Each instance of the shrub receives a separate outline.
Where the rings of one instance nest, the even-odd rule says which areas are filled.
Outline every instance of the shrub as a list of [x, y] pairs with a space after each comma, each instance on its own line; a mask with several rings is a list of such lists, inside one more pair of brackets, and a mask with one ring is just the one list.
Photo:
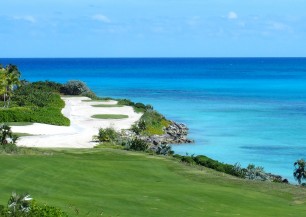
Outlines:
[[84, 82], [77, 80], [71, 80], [64, 84], [61, 90], [61, 93], [64, 93], [66, 95], [79, 95], [84, 94], [92, 91], [90, 91], [90, 90]]
[[155, 153], [159, 155], [171, 155], [173, 152], [170, 145], [164, 144], [160, 145], [159, 145], [156, 150]]
[[140, 121], [139, 119], [139, 121], [132, 125], [131, 130], [138, 135], [142, 132], [144, 132], [146, 128], [146, 123], [145, 121], [141, 119]]
[[126, 149], [128, 150], [141, 151], [147, 151], [149, 147], [149, 145], [146, 141], [136, 138], [132, 139], [128, 141], [127, 141], [126, 145]]
[[126, 99], [119, 99], [117, 104], [119, 105], [134, 106], [135, 103], [130, 100]]
[[47, 91], [49, 92], [53, 92], [60, 93], [62, 88], [63, 88], [63, 84], [51, 81], [40, 81], [36, 82], [33, 82], [32, 85], [35, 89]]
[[0, 207], [0, 216], [3, 217], [68, 217], [68, 215], [60, 209], [55, 207], [44, 204], [42, 205], [31, 199], [29, 194], [24, 194], [20, 195], [13, 192], [8, 202], [8, 206], [6, 207], [5, 208], [2, 204]]
[[13, 134], [10, 127], [7, 125], [3, 125], [5, 124], [1, 125], [0, 126], [0, 151], [3, 151], [7, 153], [16, 153], [18, 149], [15, 143], [18, 138], [15, 134], [14, 136]]
[[195, 162], [191, 156], [182, 156], [181, 159], [182, 162], [190, 164], [195, 164]]
[[139, 122], [140, 123], [145, 123], [145, 129], [143, 130], [142, 131], [143, 134], [148, 135], [160, 135], [164, 134], [164, 128], [169, 126], [170, 122], [162, 115], [156, 111], [152, 110], [147, 110], [142, 116]]
[[68, 217], [68, 215], [60, 209], [52, 206], [50, 206], [46, 204], [39, 204], [35, 201], [34, 200], [31, 204], [31, 209], [29, 215], [35, 217]]
[[245, 178], [252, 180], [257, 180], [264, 181], [269, 180], [269, 177], [265, 172], [263, 167], [257, 167], [253, 164], [249, 164], [245, 171]]
[[95, 138], [100, 142], [114, 142], [118, 141], [119, 135], [113, 128], [104, 128], [106, 129], [100, 128], [98, 134]]
[[64, 101], [61, 99], [59, 93], [56, 92], [56, 83], [37, 82], [35, 83], [27, 84], [17, 89], [12, 99], [12, 106], [16, 106], [9, 109], [0, 109], [0, 122], [35, 122], [51, 124], [69, 126], [71, 121], [60, 112], [65, 105]]

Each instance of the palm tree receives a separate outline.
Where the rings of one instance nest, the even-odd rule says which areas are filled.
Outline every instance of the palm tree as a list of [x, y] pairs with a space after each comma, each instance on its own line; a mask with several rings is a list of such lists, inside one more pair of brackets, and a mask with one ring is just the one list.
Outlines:
[[28, 193], [20, 195], [14, 192], [13, 192], [8, 202], [8, 207], [11, 213], [15, 216], [14, 214], [16, 214], [16, 216], [19, 216], [18, 213], [28, 213], [30, 210], [30, 203], [32, 199]]
[[0, 71], [0, 94], [3, 94], [4, 106], [5, 107], [9, 107], [11, 99], [11, 97], [15, 88], [15, 87], [20, 85], [20, 73], [18, 69], [15, 65], [11, 65], [11, 64], [5, 68], [1, 68]]
[[6, 80], [6, 75], [7, 73], [5, 68], [2, 68], [2, 65], [0, 68], [0, 94], [3, 95], [3, 99], [5, 104], [6, 98], [6, 85], [7, 87]]
[[295, 167], [293, 175], [296, 180], [297, 180], [300, 185], [302, 181], [304, 179], [306, 179], [306, 170], [305, 172], [306, 163], [304, 159], [299, 159], [301, 160], [297, 160], [294, 164], [294, 168]]

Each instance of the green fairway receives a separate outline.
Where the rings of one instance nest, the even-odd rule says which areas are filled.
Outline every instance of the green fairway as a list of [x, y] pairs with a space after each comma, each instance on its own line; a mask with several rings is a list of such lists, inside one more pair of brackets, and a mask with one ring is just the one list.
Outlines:
[[157, 216], [174, 217], [229, 216], [264, 217], [287, 216], [305, 216], [306, 208], [305, 200], [306, 190], [289, 185], [244, 181], [206, 169], [201, 170], [182, 164], [170, 158], [156, 157], [140, 153], [109, 149], [93, 149], [89, 150], [66, 150], [56, 151], [52, 154], [27, 156], [15, 155], [0, 155], [1, 168], [0, 191], [0, 204], [6, 204], [8, 198], [12, 191], [23, 192], [28, 192], [37, 200], [61, 208], [72, 216], [76, 216], [76, 212], [79, 212], [79, 216], [125, 216], [155, 217]]
[[101, 119], [121, 119], [128, 118], [128, 115], [114, 114], [99, 114], [91, 116], [92, 118]]
[[99, 104], [97, 105], [92, 105], [92, 107], [103, 107], [107, 108], [118, 107], [122, 107], [125, 105], [111, 104]]

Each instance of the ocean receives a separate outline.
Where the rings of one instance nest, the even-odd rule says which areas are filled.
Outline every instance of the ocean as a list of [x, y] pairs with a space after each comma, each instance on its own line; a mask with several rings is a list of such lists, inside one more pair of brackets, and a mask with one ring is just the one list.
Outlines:
[[97, 58], [85, 59], [0, 59], [0, 63], [4, 65], [11, 63], [17, 65], [22, 73], [22, 78], [30, 81], [47, 80], [62, 82], [69, 80], [83, 80], [98, 95], [103, 97], [124, 98], [153, 105], [155, 109], [170, 119], [187, 124], [190, 130], [189, 137], [195, 140], [195, 144], [172, 146], [175, 152], [181, 154], [203, 154], [219, 161], [234, 164], [238, 162], [245, 167], [250, 163], [264, 167], [266, 171], [281, 175], [293, 182], [293, 164], [297, 159], [306, 158], [306, 58], [167, 58], [141, 59], [128, 58], [114, 59], [110, 58], [102, 59]]

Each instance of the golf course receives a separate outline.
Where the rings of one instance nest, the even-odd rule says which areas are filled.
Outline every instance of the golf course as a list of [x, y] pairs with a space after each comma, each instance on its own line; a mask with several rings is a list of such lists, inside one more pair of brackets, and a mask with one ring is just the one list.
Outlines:
[[5, 204], [12, 191], [20, 192], [28, 192], [36, 201], [60, 208], [70, 216], [168, 216], [249, 216], [266, 216], [303, 216], [306, 211], [305, 201], [306, 189], [297, 186], [275, 183], [250, 181], [237, 178], [202, 167], [191, 166], [180, 162], [171, 157], [148, 155], [150, 154], [105, 148], [97, 149], [40, 149], [27, 154], [13, 155], [1, 154], [0, 159], [1, 166], [0, 193], [0, 203]]

